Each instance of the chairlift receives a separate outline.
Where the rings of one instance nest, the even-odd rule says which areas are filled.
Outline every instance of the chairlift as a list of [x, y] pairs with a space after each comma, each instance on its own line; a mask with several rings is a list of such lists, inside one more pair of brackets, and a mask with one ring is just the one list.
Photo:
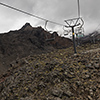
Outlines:
[[76, 37], [76, 41], [77, 45], [78, 45], [82, 44], [80, 42], [80, 38], [84, 37], [84, 28], [82, 27], [77, 27], [75, 31]]
[[72, 33], [71, 35], [72, 30], [70, 29], [65, 29], [66, 27], [67, 26], [63, 26], [63, 30], [64, 30], [63, 32], [64, 36], [68, 36], [69, 34], [70, 38], [71, 40], [72, 38]]
[[63, 32], [64, 36], [69, 35], [69, 34], [71, 31], [72, 30], [68, 29], [66, 31], [65, 26], [63, 26], [63, 30], [65, 30]]
[[82, 27], [77, 27], [75, 31], [76, 34], [79, 35], [84, 35], [84, 28]]
[[51, 31], [48, 31], [47, 26], [48, 20], [46, 20], [45, 23], [45, 30], [50, 33], [51, 33], [52, 37], [49, 37], [47, 33], [46, 35], [46, 39], [44, 40], [49, 41], [53, 41], [55, 38], [55, 33]]

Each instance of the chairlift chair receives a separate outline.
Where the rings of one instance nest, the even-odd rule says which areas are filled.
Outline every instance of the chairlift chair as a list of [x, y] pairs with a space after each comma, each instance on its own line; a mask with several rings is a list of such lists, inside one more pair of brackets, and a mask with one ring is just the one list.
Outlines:
[[82, 27], [77, 27], [75, 31], [76, 37], [76, 41], [77, 45], [78, 45], [82, 44], [80, 42], [80, 38], [84, 37], [84, 28]]
[[53, 31], [48, 31], [47, 26], [48, 20], [46, 20], [45, 23], [45, 30], [50, 33], [52, 34], [50, 35], [54, 35], [53, 36], [49, 38], [48, 34], [46, 34], [46, 39], [44, 40], [49, 41], [53, 41], [55, 38], [55, 33], [51, 32]]
[[76, 34], [79, 35], [83, 35], [84, 37], [84, 28], [82, 27], [77, 27], [75, 31]]
[[71, 32], [73, 31], [71, 29], [67, 29], [66, 31], [65, 26], [63, 26], [63, 30], [65, 30], [63, 32], [64, 36], [69, 35], [70, 31]]

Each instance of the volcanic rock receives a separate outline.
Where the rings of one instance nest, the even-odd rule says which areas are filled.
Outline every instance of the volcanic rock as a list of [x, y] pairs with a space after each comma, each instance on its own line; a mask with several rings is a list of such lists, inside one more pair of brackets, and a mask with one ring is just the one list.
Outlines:
[[[38, 54], [43, 53], [49, 52], [59, 48], [66, 48], [71, 46], [72, 45], [72, 41], [69, 39], [61, 37], [57, 35], [57, 32], [54, 32], [51, 34], [43, 29], [42, 27], [38, 27], [36, 28], [31, 26], [30, 23], [26, 23], [22, 28], [18, 30], [12, 31], [9, 32], [4, 34], [0, 34], [0, 70], [1, 68], [0, 73], [1, 73], [5, 71], [11, 66], [8, 65], [12, 65], [10, 63], [17, 59], [18, 59], [29, 56], [30, 55]], [[55, 34], [55, 39], [52, 41], [46, 41], [47, 37], [48, 39], [52, 38], [53, 34]]]
[[[93, 100], [99, 100], [100, 98], [100, 68], [98, 68], [93, 65], [93, 68], [86, 67], [88, 66], [86, 65], [98, 64], [100, 63], [100, 49], [98, 49], [100, 46], [99, 42], [98, 44], [92, 44], [94, 45], [89, 44], [79, 47], [77, 47], [77, 51], [78, 51], [77, 55], [73, 55], [72, 47], [65, 49], [56, 50], [48, 53], [36, 55], [31, 55], [27, 57], [20, 59], [16, 60], [18, 61], [12, 62], [14, 63], [12, 67], [10, 67], [8, 71], [0, 77], [0, 100], [48, 100], [88, 100], [86, 99]], [[87, 63], [83, 63], [84, 60]]]

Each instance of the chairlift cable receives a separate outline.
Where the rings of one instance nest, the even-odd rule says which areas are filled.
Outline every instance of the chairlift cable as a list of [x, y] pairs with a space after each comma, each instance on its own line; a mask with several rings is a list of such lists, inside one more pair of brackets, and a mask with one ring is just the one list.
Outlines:
[[17, 8], [11, 6], [0, 2], [0, 5], [4, 6], [9, 8], [20, 12], [28, 15], [42, 20], [47, 21], [54, 24], [62, 26], [65, 26], [63, 24], [59, 23], [49, 20], [46, 19], [33, 14], [27, 12]]
[[96, 31], [97, 31], [100, 25], [100, 24], [98, 24], [95, 30]]

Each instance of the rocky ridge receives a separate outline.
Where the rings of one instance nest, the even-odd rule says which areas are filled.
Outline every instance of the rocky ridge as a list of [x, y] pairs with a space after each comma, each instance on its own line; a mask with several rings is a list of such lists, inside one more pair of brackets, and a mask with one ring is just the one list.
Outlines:
[[67, 49], [56, 50], [52, 52], [46, 54], [42, 54], [30, 56], [22, 59], [17, 60], [10, 65], [12, 66], [8, 71], [8, 72], [2, 75], [0, 79], [0, 100], [100, 100], [100, 44], [99, 42], [95, 44], [87, 44], [77, 47], [77, 54], [73, 55], [73, 47], [71, 47]]
[[[11, 62], [17, 59], [22, 59], [20, 58], [26, 57], [30, 55], [39, 54], [54, 51], [52, 50], [70, 47], [72, 45], [72, 41], [69, 39], [63, 38], [57, 35], [57, 32], [54, 32], [51, 34], [45, 30], [41, 27], [33, 27], [28, 23], [26, 23], [22, 28], [18, 30], [12, 31], [9, 32], [4, 34], [0, 34], [0, 74], [6, 71], [10, 66], [9, 66]], [[55, 40], [53, 41], [46, 41], [46, 39], [49, 39], [53, 37], [54, 34], [55, 36]]]

